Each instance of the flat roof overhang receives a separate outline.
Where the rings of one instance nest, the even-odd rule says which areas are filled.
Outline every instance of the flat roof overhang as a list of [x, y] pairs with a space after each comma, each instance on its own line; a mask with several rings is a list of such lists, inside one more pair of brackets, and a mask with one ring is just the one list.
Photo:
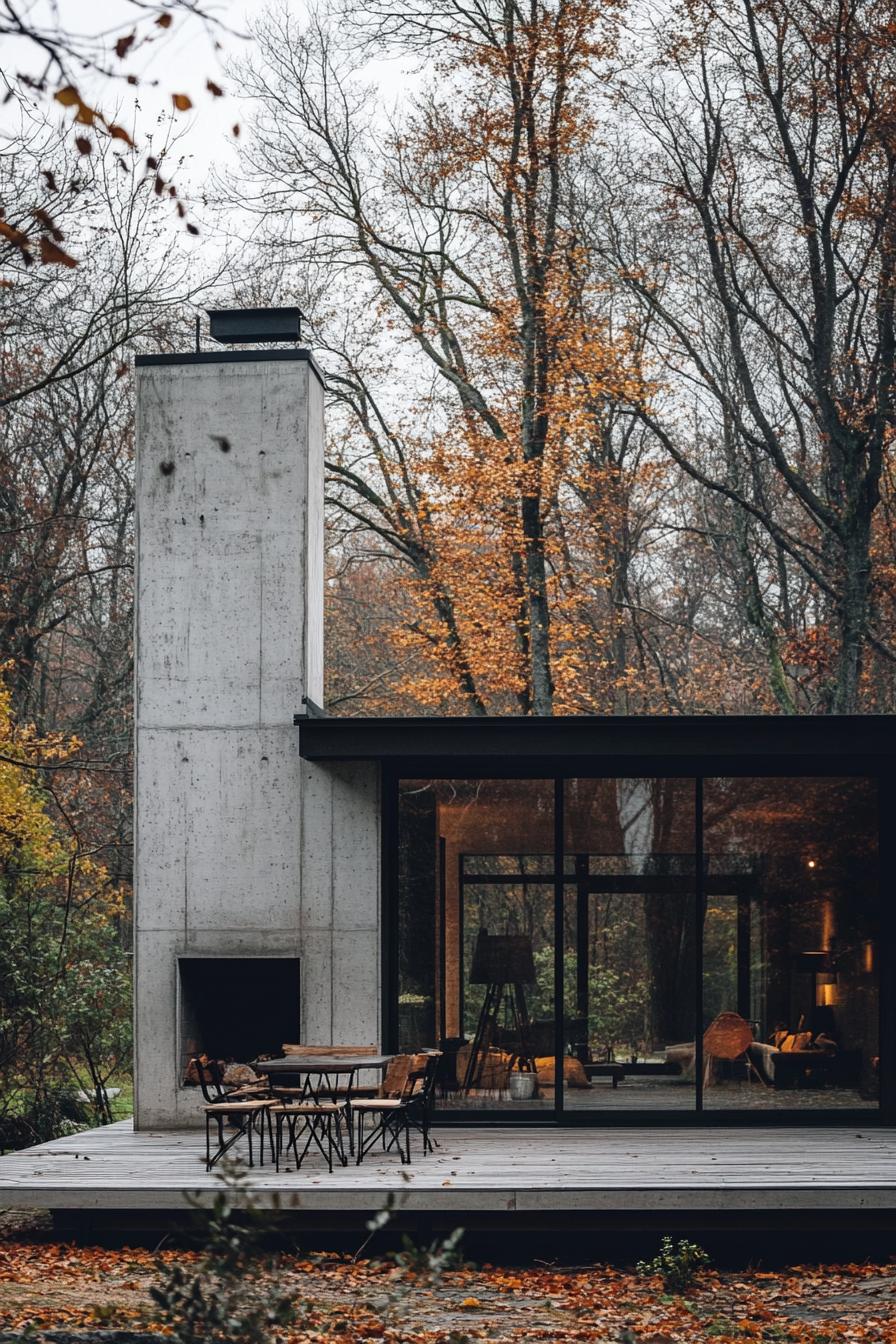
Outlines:
[[703, 763], [710, 770], [722, 764], [759, 762], [817, 770], [835, 765], [845, 772], [890, 770], [896, 753], [896, 716], [640, 716], [337, 718], [299, 715], [301, 756], [312, 761], [375, 760], [387, 763], [473, 761], [523, 769], [541, 767], [555, 772], [560, 763], [620, 768], [635, 759], [643, 763], [678, 760]]

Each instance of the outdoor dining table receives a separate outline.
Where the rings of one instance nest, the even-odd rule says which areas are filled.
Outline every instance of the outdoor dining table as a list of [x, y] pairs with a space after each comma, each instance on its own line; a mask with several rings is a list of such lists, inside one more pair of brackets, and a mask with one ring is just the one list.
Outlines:
[[272, 1088], [300, 1085], [301, 1091], [297, 1100], [319, 1102], [323, 1093], [327, 1100], [337, 1102], [341, 1079], [345, 1080], [343, 1084], [347, 1112], [350, 1152], [354, 1153], [353, 1130], [351, 1119], [351, 1094], [356, 1073], [368, 1069], [383, 1071], [393, 1059], [393, 1055], [346, 1056], [335, 1053], [331, 1056], [294, 1054], [271, 1059], [254, 1061], [252, 1066], [256, 1072], [267, 1075]]

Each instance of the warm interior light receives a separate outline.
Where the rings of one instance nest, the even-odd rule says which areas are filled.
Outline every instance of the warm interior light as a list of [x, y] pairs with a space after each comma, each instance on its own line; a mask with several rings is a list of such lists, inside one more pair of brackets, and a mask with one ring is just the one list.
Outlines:
[[815, 978], [815, 1002], [817, 1007], [831, 1007], [837, 1004], [837, 989], [838, 979], [835, 971], [827, 970], [817, 972]]
[[834, 904], [831, 899], [825, 899], [822, 906], [822, 918], [821, 945], [826, 951], [830, 951], [835, 941], [837, 932], [836, 925], [836, 914]]
[[807, 867], [813, 870], [816, 866], [816, 861], [813, 859], [809, 859], [807, 862]]
[[874, 970], [874, 944], [872, 940], [866, 940], [863, 945], [863, 969], [866, 974], [873, 974]]

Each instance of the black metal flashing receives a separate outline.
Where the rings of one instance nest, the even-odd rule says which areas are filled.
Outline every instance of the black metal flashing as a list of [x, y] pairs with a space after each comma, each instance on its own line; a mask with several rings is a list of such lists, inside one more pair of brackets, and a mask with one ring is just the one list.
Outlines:
[[152, 367], [181, 366], [206, 364], [298, 361], [309, 363], [322, 386], [326, 386], [325, 376], [308, 348], [290, 349], [274, 349], [218, 350], [195, 352], [144, 354], [135, 356], [135, 368]]
[[508, 769], [537, 761], [545, 764], [598, 758], [608, 764], [638, 758], [656, 763], [665, 758], [693, 758], [703, 761], [775, 759], [808, 766], [834, 761], [867, 769], [870, 762], [883, 767], [896, 753], [896, 716], [634, 716], [362, 718], [314, 718], [296, 714], [295, 723], [301, 724], [300, 755], [309, 760], [369, 759], [386, 761], [467, 760], [502, 762]]
[[326, 711], [317, 704], [314, 700], [306, 696], [302, 696], [302, 702], [305, 707], [304, 713], [294, 715], [294, 723], [303, 722], [310, 718], [318, 719], [327, 717]]

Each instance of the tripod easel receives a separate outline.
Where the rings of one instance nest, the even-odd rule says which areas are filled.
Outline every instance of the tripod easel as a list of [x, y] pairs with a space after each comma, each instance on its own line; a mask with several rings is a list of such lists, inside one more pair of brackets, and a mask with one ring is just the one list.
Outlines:
[[522, 935], [489, 935], [485, 928], [478, 935], [469, 982], [485, 985], [485, 994], [461, 1087], [464, 1093], [480, 1084], [484, 1066], [501, 1024], [502, 1010], [509, 1024], [509, 1029], [519, 1046], [514, 1058], [534, 1070], [534, 1059], [530, 1039], [530, 1023], [523, 985], [536, 979], [530, 939]]

